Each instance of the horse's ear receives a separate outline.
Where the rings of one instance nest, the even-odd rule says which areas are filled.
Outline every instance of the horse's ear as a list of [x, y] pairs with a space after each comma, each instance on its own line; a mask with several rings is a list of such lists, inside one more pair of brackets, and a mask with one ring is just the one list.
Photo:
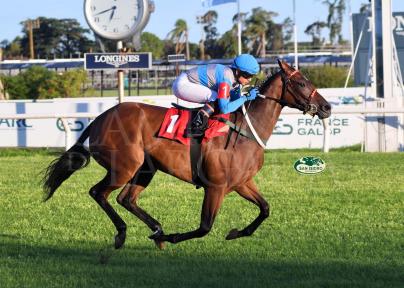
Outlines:
[[282, 60], [278, 58], [277, 57], [278, 64], [281, 69], [284, 70], [283, 67], [283, 60]]
[[284, 61], [279, 59], [277, 59], [278, 61], [278, 63], [280, 67], [285, 73], [289, 74], [293, 72], [294, 70], [293, 68]]

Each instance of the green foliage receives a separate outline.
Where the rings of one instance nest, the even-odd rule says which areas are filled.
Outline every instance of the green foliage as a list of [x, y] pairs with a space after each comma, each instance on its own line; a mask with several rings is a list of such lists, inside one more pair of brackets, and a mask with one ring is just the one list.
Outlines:
[[87, 72], [83, 69], [79, 69], [75, 70], [70, 70], [65, 72], [57, 77], [59, 97], [77, 97], [84, 96], [84, 91], [82, 88], [87, 80]]
[[[112, 247], [114, 228], [107, 216], [88, 194], [88, 189], [105, 176], [105, 170], [92, 160], [89, 167], [74, 174], [65, 182], [48, 202], [43, 203], [38, 173], [56, 156], [42, 150], [24, 151], [10, 155], [10, 150], [4, 155], [0, 149], [0, 220], [0, 287], [233, 287], [403, 287], [404, 254], [401, 252], [404, 244], [404, 226], [402, 212], [404, 206], [403, 173], [404, 153], [380, 153], [332, 152], [325, 154], [311, 151], [306, 153], [296, 150], [267, 152], [262, 171], [254, 178], [262, 194], [271, 204], [271, 214], [252, 236], [230, 241], [223, 239], [232, 228], [242, 229], [259, 215], [259, 208], [232, 192], [226, 197], [211, 232], [205, 237], [184, 242], [176, 245], [168, 243], [165, 250], [159, 251], [148, 237], [152, 232], [139, 219], [115, 202], [117, 191], [110, 195], [109, 202], [128, 225], [126, 245], [119, 252]], [[203, 193], [190, 185], [158, 172], [150, 185], [139, 197], [139, 206], [158, 219], [166, 233], [184, 232], [197, 228], [199, 224]], [[300, 175], [293, 170], [293, 163], [305, 155], [318, 156], [326, 162], [326, 171], [317, 175]]]
[[26, 99], [26, 98], [28, 94], [28, 88], [24, 83], [22, 72], [21, 74], [14, 76], [12, 76], [0, 75], [2, 81], [4, 86], [4, 91], [9, 94], [10, 99]]
[[10, 94], [10, 99], [36, 99], [51, 98], [55, 96], [54, 92], [56, 92], [55, 73], [41, 66], [33, 66], [25, 71], [15, 76], [4, 76], [4, 84], [6, 92]]
[[141, 48], [140, 52], [151, 52], [154, 59], [162, 59], [164, 56], [164, 42], [161, 40], [154, 34], [147, 32], [143, 32], [141, 35]]
[[2, 78], [6, 92], [10, 94], [10, 99], [44, 99], [62, 97], [72, 97], [83, 96], [84, 94], [82, 87], [86, 83], [87, 75], [84, 70], [72, 70], [59, 74], [53, 71], [51, 71], [41, 66], [32, 66], [25, 71], [15, 76], [2, 76]]
[[[91, 40], [85, 35], [91, 31], [82, 27], [76, 19], [60, 19], [41, 17], [39, 18], [40, 24], [39, 29], [36, 29], [34, 34], [35, 50], [35, 54], [42, 58], [53, 58], [56, 54], [59, 58], [66, 57], [68, 58], [76, 53], [82, 53], [90, 51], [95, 45], [94, 41]], [[21, 45], [24, 50], [24, 55], [29, 55], [29, 38], [26, 29], [24, 28], [25, 35], [21, 38]]]
[[[329, 88], [344, 87], [347, 75], [348, 75], [348, 68], [344, 67], [336, 67], [328, 65], [313, 67], [301, 67], [301, 71], [316, 87], [321, 88]], [[348, 82], [348, 86], [354, 86], [354, 82], [352, 76]]]

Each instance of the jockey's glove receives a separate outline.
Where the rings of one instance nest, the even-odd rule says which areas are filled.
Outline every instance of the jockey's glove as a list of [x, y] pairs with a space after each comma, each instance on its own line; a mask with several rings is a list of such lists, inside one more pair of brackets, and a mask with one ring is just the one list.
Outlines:
[[254, 88], [249, 91], [249, 95], [247, 96], [246, 97], [248, 101], [250, 101], [255, 100], [257, 96], [259, 93], [258, 89], [256, 88]]

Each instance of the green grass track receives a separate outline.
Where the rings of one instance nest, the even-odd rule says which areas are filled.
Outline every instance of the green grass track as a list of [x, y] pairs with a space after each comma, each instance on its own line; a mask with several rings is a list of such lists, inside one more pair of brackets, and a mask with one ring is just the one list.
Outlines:
[[[404, 287], [404, 153], [366, 154], [346, 149], [325, 154], [306, 150], [272, 151], [267, 153], [264, 167], [255, 179], [263, 195], [271, 203], [272, 215], [259, 228], [253, 236], [226, 242], [225, 237], [232, 228], [243, 228], [258, 215], [258, 209], [233, 192], [226, 197], [212, 231], [206, 237], [173, 245], [168, 243], [165, 250], [158, 250], [148, 237], [151, 232], [142, 222], [116, 203], [117, 190], [108, 198], [128, 225], [126, 244], [120, 251], [113, 250], [114, 226], [88, 194], [89, 188], [103, 177], [105, 171], [93, 161], [87, 168], [76, 173], [64, 183], [48, 202], [43, 203], [38, 173], [56, 156], [50, 150], [0, 150], [0, 287], [217, 287]], [[185, 232], [198, 227], [203, 191], [159, 172], [140, 198], [139, 205], [161, 222], [166, 233]], [[296, 173], [293, 168], [294, 161], [304, 156], [320, 156], [328, 165], [323, 173], [309, 176]]]

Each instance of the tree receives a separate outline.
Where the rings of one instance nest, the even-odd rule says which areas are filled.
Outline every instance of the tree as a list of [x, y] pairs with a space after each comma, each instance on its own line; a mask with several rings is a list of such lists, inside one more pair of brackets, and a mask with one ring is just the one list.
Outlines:
[[289, 17], [287, 17], [283, 22], [281, 25], [282, 26], [283, 36], [283, 42], [286, 43], [290, 42], [292, 39], [292, 38], [294, 31], [294, 25], [293, 20]]
[[163, 57], [164, 53], [164, 42], [157, 37], [156, 35], [148, 32], [143, 32], [141, 35], [141, 52], [152, 52], [154, 59], [160, 59]]
[[278, 15], [276, 12], [266, 11], [261, 8], [253, 8], [252, 13], [250, 17], [246, 19], [246, 23], [247, 27], [245, 32], [248, 37], [250, 41], [250, 49], [254, 54], [258, 56], [265, 57], [266, 51], [267, 37], [267, 33], [272, 33], [274, 32], [269, 30], [269, 24], [273, 24], [272, 18]]
[[205, 58], [207, 54], [210, 58], [217, 58], [218, 53], [217, 39], [219, 35], [216, 26], [215, 26], [217, 22], [218, 16], [217, 12], [213, 10], [208, 10], [203, 16], [203, 28], [205, 36], [205, 38], [203, 42], [202, 43], [204, 50]]
[[237, 26], [235, 25], [232, 29], [224, 33], [220, 39], [218, 41], [218, 47], [220, 47], [221, 58], [232, 58], [236, 56], [238, 51], [238, 49], [236, 41], [234, 41], [235, 37], [237, 37]]
[[21, 58], [22, 52], [21, 43], [21, 39], [20, 37], [16, 37], [12, 42], [7, 41], [9, 40], [3, 40], [0, 44], [0, 46], [3, 50], [3, 58], [6, 59], [12, 59]]
[[311, 36], [312, 36], [312, 45], [315, 47], [319, 47], [321, 46], [323, 42], [321, 38], [321, 30], [327, 26], [327, 23], [321, 21], [317, 21], [307, 26], [305, 30], [305, 33]]
[[331, 45], [335, 44], [337, 38], [338, 39], [337, 43], [342, 43], [343, 41], [342, 31], [343, 17], [346, 9], [346, 5], [345, 0], [322, 0], [322, 3], [328, 6], [327, 26], [330, 30], [329, 35], [329, 40]]
[[245, 36], [243, 32], [244, 28], [246, 25], [246, 18], [248, 13], [237, 13], [233, 16], [232, 21], [233, 21], [233, 25], [232, 29], [228, 32], [232, 33], [226, 37], [233, 36], [232, 43], [231, 47], [226, 47], [226, 52], [225, 53], [227, 56], [229, 51], [230, 53], [230, 49], [233, 50], [234, 48], [234, 53], [230, 54], [230, 57], [235, 57], [238, 53], [238, 23], [240, 18], [241, 30], [241, 50], [243, 50], [242, 48], [247, 46], [248, 39]]
[[[267, 42], [266, 49], [264, 50], [274, 51], [278, 51], [282, 50], [284, 46], [283, 25], [281, 24], [276, 23], [272, 21], [269, 21], [267, 25], [268, 25], [267, 38]], [[265, 54], [264, 56], [261, 57], [265, 57]]]
[[[60, 19], [40, 17], [39, 19], [40, 23], [40, 27], [34, 30], [34, 45], [36, 53], [35, 54], [42, 58], [52, 58], [58, 55], [61, 57], [69, 57], [75, 54], [86, 52], [95, 47], [95, 43], [85, 35], [91, 31], [88, 29], [82, 28], [77, 20], [73, 19]], [[27, 28], [23, 28], [24, 35], [21, 40], [21, 45], [24, 55], [29, 55], [29, 38]]]
[[182, 19], [178, 19], [175, 23], [175, 28], [168, 33], [168, 38], [173, 41], [176, 45], [175, 48], [175, 53], [180, 55], [183, 51], [185, 47], [186, 51], [186, 56], [188, 60], [190, 56], [189, 51], [188, 29], [186, 21]]

